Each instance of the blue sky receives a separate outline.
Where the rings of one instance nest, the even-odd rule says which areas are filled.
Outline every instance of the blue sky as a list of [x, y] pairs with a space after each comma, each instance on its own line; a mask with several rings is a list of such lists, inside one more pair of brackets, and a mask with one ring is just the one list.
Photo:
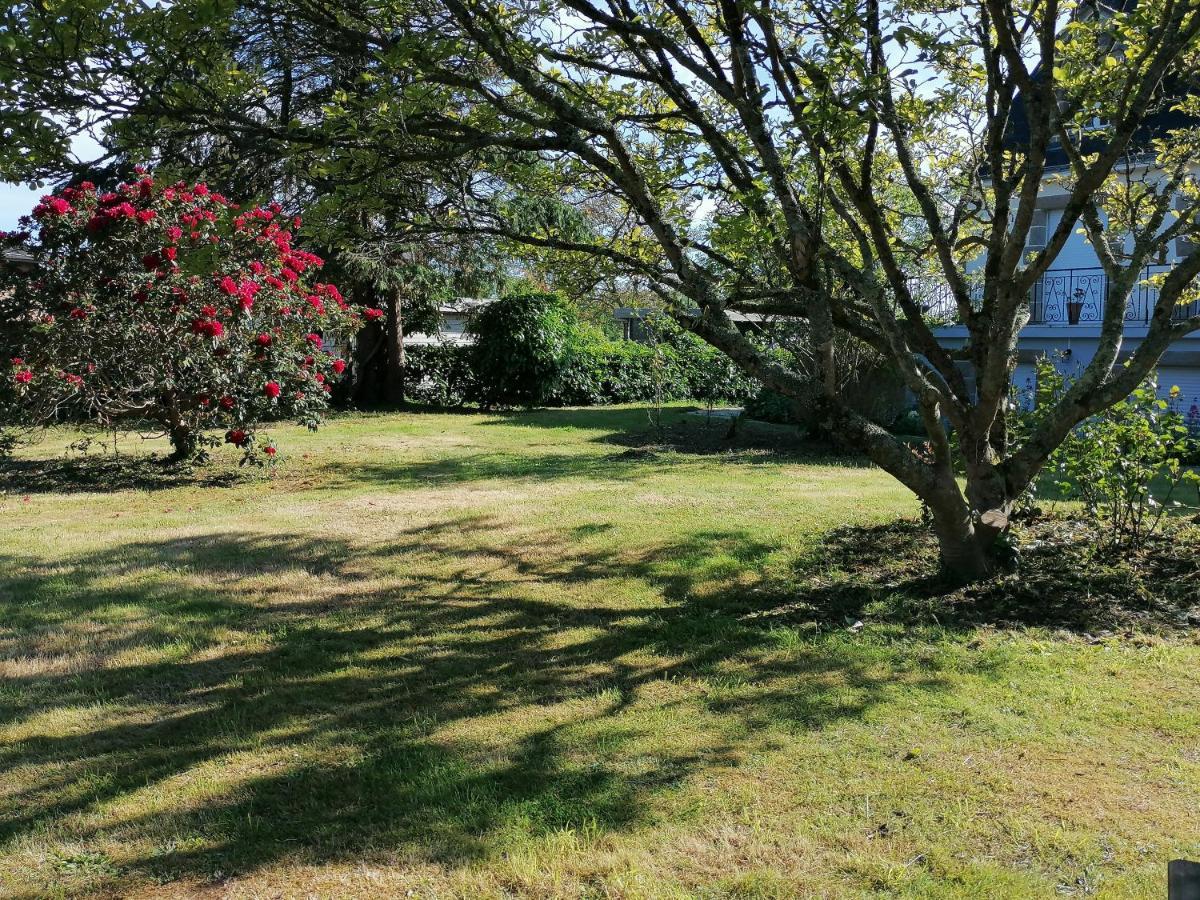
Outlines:
[[41, 195], [46, 193], [46, 189], [35, 189], [22, 185], [0, 183], [0, 230], [11, 230], [15, 229], [19, 217], [28, 213]]
[[[26, 185], [0, 182], [0, 231], [13, 230], [17, 225], [17, 221], [20, 217], [29, 213], [40, 197], [49, 192], [53, 186], [49, 184], [39, 188]], [[85, 131], [75, 135], [71, 140], [71, 154], [76, 162], [84, 160], [95, 160], [103, 155], [102, 147], [94, 135]]]

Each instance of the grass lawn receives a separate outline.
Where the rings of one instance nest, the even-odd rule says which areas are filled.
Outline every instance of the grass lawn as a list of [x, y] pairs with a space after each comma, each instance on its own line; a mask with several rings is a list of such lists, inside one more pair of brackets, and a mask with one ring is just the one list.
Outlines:
[[797, 579], [834, 584], [844, 574], [820, 546], [835, 525], [872, 526], [917, 514], [916, 502], [883, 472], [772, 445], [770, 434], [735, 452], [644, 451], [627, 437], [648, 427], [645, 409], [619, 408], [500, 416], [422, 414], [343, 417], [314, 435], [289, 427], [272, 430], [282, 449], [278, 473], [234, 475], [226, 454], [198, 479], [175, 487], [110, 470], [116, 488], [69, 482], [53, 464], [71, 437], [59, 434], [23, 453], [0, 500], [0, 895], [458, 897], [1164, 897], [1167, 859], [1200, 856], [1200, 649], [1186, 633], [1097, 638], [1061, 630], [927, 624], [778, 615]]

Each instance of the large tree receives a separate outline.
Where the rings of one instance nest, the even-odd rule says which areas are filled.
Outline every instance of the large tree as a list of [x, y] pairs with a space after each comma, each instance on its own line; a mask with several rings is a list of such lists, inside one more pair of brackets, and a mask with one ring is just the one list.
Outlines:
[[[435, 209], [411, 217], [410, 230], [499, 237], [591, 259], [594, 266], [651, 287], [680, 321], [775, 390], [799, 403], [836, 439], [863, 452], [917, 494], [931, 509], [946, 571], [963, 580], [990, 574], [1013, 505], [1076, 424], [1128, 394], [1155, 365], [1170, 342], [1200, 326], [1194, 301], [1200, 254], [1193, 255], [1147, 286], [1144, 265], [1197, 228], [1195, 101], [1190, 91], [1200, 32], [1200, 0], [1149, 0], [1129, 9], [1059, 4], [1058, 0], [975, 0], [953, 7], [923, 2], [568, 0], [558, 3], [489, 0], [287, 0], [278, 4], [330, 55], [347, 46], [370, 61], [367, 77], [329, 97], [318, 120], [281, 125], [276, 136], [298, 149], [319, 141], [345, 148], [358, 165], [468, 165]], [[1028, 436], [1014, 440], [1009, 407], [1018, 333], [1030, 317], [1030, 293], [1080, 228], [1095, 248], [1109, 282], [1098, 354]], [[916, 398], [930, 439], [926, 453], [909, 447], [851, 408], [840, 391], [838, 334], [868, 344], [892, 360]], [[732, 327], [733, 311], [763, 312], [805, 320], [805, 365], [789, 365]], [[1026, 249], [1046, 181], [1056, 181], [1064, 198], [1059, 223], [1038, 250]], [[1132, 353], [1123, 353], [1126, 300], [1136, 292], [1153, 297], [1148, 332]], [[525, 216], [529, 203], [553, 201], [589, 211], [593, 228], [563, 230], [554, 216]], [[949, 313], [967, 326], [966, 344], [952, 351], [934, 333]], [[135, 59], [167, 66], [169, 42], [139, 47]], [[189, 2], [166, 12], [183, 31]], [[949, 307], [928, 303], [931, 283], [950, 300]], [[5, 65], [20, 70], [19, 48]]]
[[[1121, 365], [1127, 301], [1144, 278], [1145, 265], [1197, 226], [1195, 101], [1187, 90], [1197, 58], [1200, 3], [1143, 3], [1131, 11], [980, 0], [953, 10], [927, 3], [704, 3], [567, 0], [556, 14], [545, 5], [444, 0], [461, 47], [414, 50], [412, 65], [471, 94], [479, 106], [461, 122], [463, 140], [489, 138], [520, 152], [536, 141], [542, 156], [556, 161], [557, 183], [580, 197], [618, 197], [628, 219], [586, 246], [548, 232], [523, 237], [596, 257], [651, 280], [684, 323], [777, 391], [807, 406], [836, 438], [863, 451], [912, 490], [931, 508], [946, 571], [966, 580], [990, 573], [1014, 503], [1076, 423], [1127, 395], [1157, 362], [1170, 341], [1200, 327], [1193, 300], [1200, 256], [1192, 256], [1155, 281], [1148, 334]], [[1099, 351], [1065, 395], [1026, 439], [1014, 443], [1008, 420], [1018, 332], [1030, 318], [1030, 294], [1078, 228], [1095, 247], [1109, 282]], [[835, 336], [841, 330], [891, 358], [916, 398], [929, 436], [929, 453], [916, 452], [849, 407], [839, 390]], [[806, 319], [816, 370], [783, 365], [733, 327], [728, 312], [764, 311]], [[1039, 197], [1049, 179], [1066, 194], [1059, 223], [1038, 251], [1026, 250]], [[940, 344], [935, 333], [947, 310], [927, 303], [929, 278], [942, 285], [969, 337], [957, 353]], [[504, 220], [504, 193], [487, 185], [476, 199], [484, 225], [516, 238]], [[519, 155], [502, 175], [520, 184], [527, 169]], [[1069, 164], [1059, 175], [1050, 172], [1055, 152]], [[495, 66], [479, 75], [479, 54]]]

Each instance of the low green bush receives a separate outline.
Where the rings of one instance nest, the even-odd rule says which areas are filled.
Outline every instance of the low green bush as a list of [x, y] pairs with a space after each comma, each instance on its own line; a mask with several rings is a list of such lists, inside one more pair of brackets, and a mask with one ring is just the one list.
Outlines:
[[[1165, 513], [1183, 506], [1185, 492], [1194, 497], [1200, 477], [1185, 461], [1195, 447], [1184, 415], [1159, 396], [1157, 381], [1153, 375], [1124, 400], [1079, 424], [1049, 459], [1046, 477], [1060, 496], [1080, 502], [1087, 516], [1103, 528], [1109, 539], [1109, 548], [1136, 549], [1163, 526]], [[1039, 360], [1033, 406], [1017, 414], [1013, 425], [1018, 435], [1030, 432], [1069, 388], [1070, 381], [1049, 360]]]
[[758, 383], [741, 373], [725, 355], [666, 320], [655, 323], [654, 344], [645, 344], [613, 339], [577, 320], [567, 306], [552, 295], [524, 295], [496, 302], [472, 327], [480, 335], [476, 346], [434, 345], [409, 349], [406, 355], [406, 395], [415, 402], [452, 407], [474, 402], [487, 407], [571, 406], [692, 400], [709, 405], [724, 403], [745, 404], [758, 393]]

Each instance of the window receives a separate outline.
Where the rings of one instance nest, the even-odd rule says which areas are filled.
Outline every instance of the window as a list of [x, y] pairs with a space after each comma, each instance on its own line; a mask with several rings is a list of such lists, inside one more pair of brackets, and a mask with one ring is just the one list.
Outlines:
[[1033, 215], [1027, 237], [1027, 250], [1041, 250], [1047, 245], [1048, 211], [1040, 208], [1034, 210]]

